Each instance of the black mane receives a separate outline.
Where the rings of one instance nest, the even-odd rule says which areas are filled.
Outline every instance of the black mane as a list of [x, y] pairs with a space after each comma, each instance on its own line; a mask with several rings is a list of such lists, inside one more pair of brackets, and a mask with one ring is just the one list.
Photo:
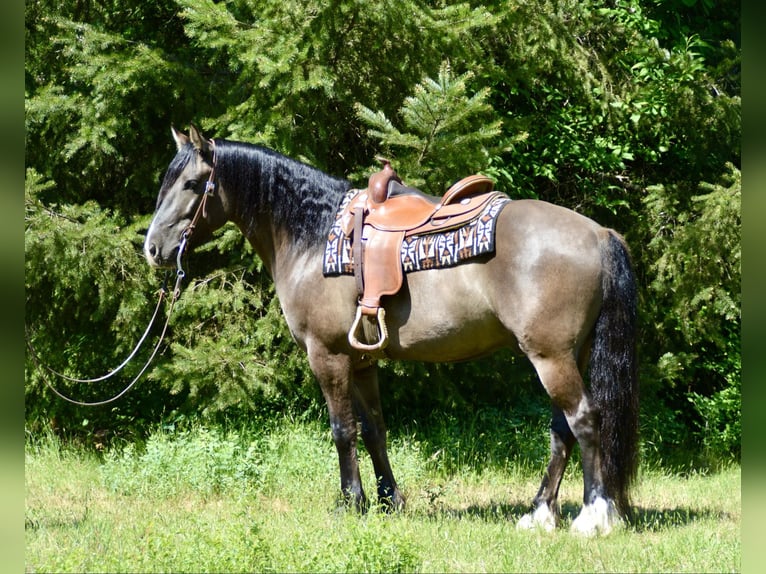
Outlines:
[[250, 232], [261, 214], [269, 214], [276, 228], [288, 230], [296, 243], [304, 247], [324, 244], [342, 197], [352, 186], [347, 180], [336, 178], [308, 165], [280, 154], [267, 148], [246, 143], [215, 139], [217, 178], [227, 192], [237, 196], [238, 218], [248, 226]]

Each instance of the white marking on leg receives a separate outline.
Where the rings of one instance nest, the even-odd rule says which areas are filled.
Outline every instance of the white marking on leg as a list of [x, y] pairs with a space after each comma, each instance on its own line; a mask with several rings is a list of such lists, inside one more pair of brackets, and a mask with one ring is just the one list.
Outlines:
[[622, 525], [623, 523], [615, 506], [613, 501], [598, 497], [592, 504], [584, 506], [581, 512], [571, 525], [571, 531], [584, 536], [607, 535], [614, 529]]
[[557, 515], [550, 510], [547, 504], [543, 503], [538, 506], [533, 512], [524, 515], [517, 523], [516, 528], [526, 530], [541, 529], [547, 532], [551, 532], [555, 530], [558, 519]]

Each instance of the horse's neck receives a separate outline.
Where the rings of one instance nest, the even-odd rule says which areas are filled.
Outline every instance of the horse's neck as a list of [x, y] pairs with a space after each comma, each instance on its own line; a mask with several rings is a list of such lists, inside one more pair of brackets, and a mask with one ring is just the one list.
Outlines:
[[306, 248], [298, 247], [288, 231], [264, 224], [247, 233], [240, 227], [255, 251], [276, 284], [291, 274], [294, 268], [315, 267], [321, 267], [322, 253], [322, 248]]
[[275, 225], [274, 221], [262, 214], [257, 222], [234, 220], [234, 221], [253, 248], [263, 263], [266, 270], [276, 283], [285, 279], [293, 269], [301, 269], [307, 267], [321, 266], [321, 259], [323, 251], [321, 246], [312, 246], [306, 247], [298, 245], [289, 230]]
[[[231, 180], [235, 187], [229, 190], [228, 215], [239, 227], [251, 243], [275, 280], [281, 266], [296, 264], [306, 264], [315, 255], [321, 258], [326, 237], [342, 195], [349, 184], [280, 154], [254, 146], [247, 146], [240, 149], [239, 161], [244, 162]], [[226, 169], [237, 169], [234, 164]]]

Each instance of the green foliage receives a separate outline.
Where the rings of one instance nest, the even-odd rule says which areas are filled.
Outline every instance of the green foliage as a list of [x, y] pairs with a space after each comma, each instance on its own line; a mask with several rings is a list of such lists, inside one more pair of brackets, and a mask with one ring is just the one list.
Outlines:
[[548, 457], [550, 412], [547, 405], [523, 402], [506, 409], [490, 406], [479, 408], [470, 413], [460, 412], [435, 412], [418, 418], [417, 423], [404, 424], [405, 432], [411, 433], [412, 437], [419, 437], [418, 448], [424, 453], [429, 453], [428, 464], [430, 471], [445, 477], [459, 476], [469, 470], [481, 471], [500, 470], [511, 468], [543, 472]]
[[303, 407], [316, 398], [318, 394], [304, 355], [297, 353], [269, 282], [241, 269], [220, 271], [192, 283], [177, 304], [172, 323], [174, 335], [171, 346], [173, 358], [155, 368], [150, 377], [158, 382], [172, 382], [169, 393], [185, 395], [190, 410], [205, 415], [232, 414], [250, 415], [260, 412], [277, 412], [287, 407]]
[[[704, 0], [617, 0], [613, 2], [558, 0], [468, 2], [352, 1], [161, 0], [150, 4], [137, 0], [41, 0], [25, 4], [26, 319], [31, 339], [45, 361], [71, 375], [90, 376], [108, 371], [129, 352], [149, 319], [158, 278], [146, 268], [140, 246], [161, 177], [175, 149], [167, 128], [197, 122], [208, 135], [259, 142], [361, 185], [376, 154], [390, 154], [405, 181], [438, 193], [458, 178], [481, 170], [514, 198], [535, 197], [570, 207], [624, 233], [631, 244], [642, 293], [643, 448], [656, 461], [685, 455], [681, 464], [708, 464], [738, 456], [740, 351], [739, 167], [741, 134], [739, 4]], [[220, 418], [320, 410], [321, 398], [304, 358], [292, 343], [268, 277], [237, 231], [227, 228], [188, 261], [189, 273], [168, 337], [149, 379], [119, 403], [96, 412], [63, 405], [44, 389], [41, 370], [27, 357], [27, 420], [85, 436], [139, 432], [161, 416]], [[537, 422], [546, 399], [526, 363], [502, 354], [466, 365], [384, 364], [382, 378], [386, 411], [403, 420], [419, 419], [436, 410], [467, 420], [485, 405], [527, 413]], [[97, 387], [64, 384], [62, 390], [83, 399], [104, 398], [128, 381], [130, 366], [123, 377]]]
[[[682, 187], [652, 186], [645, 198], [647, 221], [652, 237], [646, 249], [654, 259], [649, 268], [654, 279], [649, 286], [651, 298], [646, 301], [646, 315], [651, 318], [657, 347], [664, 351], [658, 360], [654, 374], [663, 384], [655, 383], [654, 393], [666, 385], [689, 389], [688, 399], [694, 406], [700, 417], [694, 424], [701, 429], [701, 437], [709, 455], [713, 451], [723, 459], [740, 456], [740, 385], [741, 359], [739, 326], [741, 319], [741, 174], [731, 163], [719, 184], [701, 183], [698, 189], [704, 193], [697, 195]], [[688, 411], [690, 405], [675, 398], [677, 408]], [[691, 417], [687, 411], [684, 417], [688, 421]]]
[[336, 173], [348, 173], [375, 155], [353, 114], [357, 101], [392, 113], [415, 82], [437, 70], [445, 52], [460, 58], [467, 57], [475, 49], [474, 33], [491, 25], [492, 17], [482, 8], [472, 8], [466, 3], [437, 6], [403, 0], [387, 2], [384, 9], [375, 1], [301, 1], [259, 2], [249, 0], [227, 3], [191, 0], [179, 0], [189, 39], [207, 60], [211, 69], [219, 69], [215, 76], [217, 88], [225, 95], [226, 113], [206, 116], [206, 121], [223, 136], [261, 142]]
[[[200, 263], [209, 258], [220, 266], [220, 249], [228, 251], [232, 266], [184, 284], [170, 320], [169, 353], [160, 353], [146, 378], [155, 384], [143, 384], [112, 407], [89, 410], [67, 404], [52, 395], [45, 385], [46, 380], [66, 395], [82, 401], [99, 401], [115, 395], [136, 375], [160, 331], [155, 327], [144, 348], [120, 374], [100, 384], [70, 383], [48, 373], [37, 361], [71, 377], [88, 378], [108, 373], [129, 354], [148, 324], [157, 300], [157, 292], [150, 289], [160, 281], [150, 272], [141, 252], [146, 217], [126, 225], [124, 218], [102, 210], [94, 201], [80, 206], [45, 206], [38, 197], [55, 190], [55, 185], [31, 169], [27, 172], [25, 252], [26, 280], [26, 322], [36, 355], [27, 355], [27, 417], [34, 428], [50, 423], [67, 435], [107, 431], [122, 436], [138, 431], [163, 413], [241, 416], [306, 408], [320, 396], [303, 355], [296, 352], [268, 278], [261, 273], [251, 250], [234, 227], [222, 229], [218, 242], [194, 255]], [[158, 316], [160, 324], [168, 310], [167, 303]]]
[[695, 345], [705, 341], [717, 348], [724, 348], [729, 337], [732, 324], [736, 324], [741, 316], [741, 295], [740, 288], [741, 266], [741, 176], [737, 168], [730, 164], [721, 184], [701, 183], [700, 189], [704, 194], [690, 196], [677, 188], [669, 189], [661, 185], [649, 187], [645, 201], [649, 223], [654, 235], [647, 247], [656, 258], [651, 267], [654, 279], [650, 287], [655, 294], [670, 301], [672, 312], [668, 319], [674, 322], [673, 329], [679, 331], [688, 344]]
[[[191, 105], [166, 106], [168, 99], [183, 100], [183, 92], [194, 84], [193, 71], [178, 60], [178, 55], [185, 59], [186, 49], [177, 44], [180, 32], [171, 0], [149, 5], [129, 0], [110, 2], [37, 2], [27, 5], [26, 19], [27, 57], [25, 111], [27, 164], [58, 184], [56, 196], [42, 199], [60, 202], [82, 203], [91, 200], [133, 215], [139, 205], [144, 213], [153, 205], [159, 173], [167, 160], [162, 156], [173, 147], [166, 133], [172, 121], [184, 121], [195, 112]], [[181, 48], [175, 57], [165, 51]]]
[[734, 368], [725, 375], [725, 385], [710, 396], [705, 396], [695, 392], [690, 393], [689, 398], [700, 415], [700, 434], [702, 438], [704, 447], [703, 455], [715, 464], [727, 459], [740, 460], [742, 431], [741, 416], [741, 368]]
[[504, 170], [498, 170], [499, 186], [515, 196], [542, 198], [588, 210], [600, 204], [612, 209], [624, 200], [616, 186], [611, 178], [624, 170], [630, 151], [617, 136], [610, 103], [621, 96], [614, 89], [612, 53], [622, 49], [614, 46], [616, 39], [625, 37], [592, 2], [554, 2], [543, 0], [536, 2], [515, 2], [497, 7], [500, 18], [495, 34], [487, 40], [487, 78], [493, 88], [492, 99], [506, 129], [504, 149], [495, 160], [495, 164], [502, 164]]
[[714, 51], [703, 38], [692, 33], [668, 47], [662, 43], [666, 23], [647, 17], [646, 3], [634, 0], [613, 2], [607, 7], [597, 2], [553, 2], [543, 1], [517, 4], [503, 13], [495, 40], [489, 44], [491, 63], [486, 71], [492, 84], [494, 104], [509, 134], [516, 136], [494, 162], [503, 164], [499, 183], [514, 195], [538, 197], [575, 207], [619, 229], [630, 229], [641, 210], [639, 188], [653, 183], [710, 180], [718, 176], [726, 160], [738, 164], [741, 127], [738, 85], [727, 79], [738, 70], [738, 51], [730, 40], [715, 47], [716, 68], [708, 66], [703, 55]]
[[[469, 71], [455, 78], [448, 62], [443, 62], [437, 79], [427, 78], [415, 86], [412, 96], [407, 97], [399, 113], [408, 132], [402, 133], [383, 112], [374, 112], [360, 103], [357, 107], [357, 114], [370, 127], [369, 134], [380, 140], [384, 153], [396, 159], [397, 168], [408, 184], [424, 188], [434, 194], [443, 194], [452, 182], [473, 171], [480, 171], [487, 166], [491, 150], [490, 144], [500, 133], [501, 121], [492, 119], [492, 107], [487, 101], [490, 88], [485, 88], [470, 97], [466, 94], [468, 82], [472, 76]], [[404, 149], [401, 154], [391, 154], [393, 148]]]
[[622, 120], [633, 124], [631, 138], [636, 155], [649, 165], [654, 164], [660, 166], [664, 180], [715, 177], [722, 164], [738, 157], [741, 126], [739, 94], [723, 94], [715, 84], [717, 80], [707, 70], [701, 51], [704, 44], [699, 37], [691, 36], [682, 44], [672, 49], [663, 48], [655, 37], [650, 39], [625, 60], [625, 66], [630, 65], [630, 74], [626, 77], [633, 89], [616, 105], [623, 114]]
[[200, 427], [193, 432], [172, 433], [155, 432], [148, 439], [141, 452], [137, 452], [134, 444], [130, 443], [121, 451], [111, 450], [107, 452], [101, 471], [103, 481], [110, 490], [129, 496], [142, 496], [170, 497], [182, 490], [209, 496], [226, 491], [258, 487], [260, 472], [259, 466], [263, 453], [256, 441], [248, 445], [236, 436], [225, 436], [220, 432]]
[[[149, 270], [136, 251], [141, 242], [141, 223], [127, 223], [124, 218], [101, 209], [94, 201], [78, 206], [42, 204], [38, 196], [55, 190], [55, 184], [45, 179], [33, 169], [28, 169], [25, 193], [25, 323], [27, 334], [41, 360], [56, 370], [73, 377], [85, 378], [105, 374], [130, 352], [149, 322], [156, 298], [150, 289]], [[44, 385], [44, 379], [52, 377], [38, 366], [33, 356], [27, 355], [27, 416], [33, 418], [45, 415], [70, 430], [79, 423], [111, 426], [131, 418], [126, 412], [110, 421], [110, 414], [101, 410], [89, 414], [53, 398]], [[124, 376], [93, 386], [56, 380], [56, 385], [64, 392], [84, 400], [101, 400], [113, 395], [137, 370], [127, 368]]]

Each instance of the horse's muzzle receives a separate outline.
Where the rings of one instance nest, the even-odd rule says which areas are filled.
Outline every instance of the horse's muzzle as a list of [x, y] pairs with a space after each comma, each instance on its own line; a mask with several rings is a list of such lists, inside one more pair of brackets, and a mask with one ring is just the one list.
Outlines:
[[160, 260], [158, 258], [158, 250], [155, 244], [150, 244], [148, 243], [144, 245], [144, 254], [146, 259], [148, 263], [151, 267], [162, 267]]
[[157, 246], [154, 242], [147, 241], [144, 246], [144, 254], [147, 261], [150, 266], [156, 268], [161, 268], [172, 267], [175, 262], [177, 250], [177, 247], [172, 250], [170, 254], [163, 255], [161, 248]]

